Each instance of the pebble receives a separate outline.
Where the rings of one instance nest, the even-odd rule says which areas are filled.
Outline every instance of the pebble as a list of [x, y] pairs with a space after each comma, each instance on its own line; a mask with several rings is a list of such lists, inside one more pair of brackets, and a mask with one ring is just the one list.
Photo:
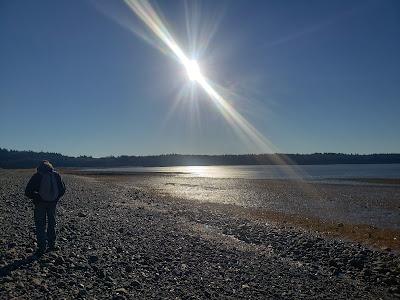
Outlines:
[[99, 260], [98, 256], [94, 255], [90, 255], [88, 259], [89, 263], [95, 263]]
[[142, 285], [139, 281], [135, 280], [134, 280], [132, 281], [131, 282], [131, 286], [136, 289], [140, 289], [142, 286]]
[[114, 291], [117, 293], [126, 294], [128, 294], [127, 290], [124, 288], [118, 288]]

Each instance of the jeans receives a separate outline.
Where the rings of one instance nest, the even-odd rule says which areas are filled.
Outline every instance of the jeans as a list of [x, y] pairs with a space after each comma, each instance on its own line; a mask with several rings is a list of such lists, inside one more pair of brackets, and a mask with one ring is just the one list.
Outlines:
[[[54, 246], [56, 238], [56, 229], [55, 231], [56, 223], [56, 207], [57, 203], [36, 202], [34, 210], [34, 219], [36, 230], [37, 244], [39, 249], [45, 249], [47, 240], [49, 247]], [[46, 218], [47, 220], [47, 233], [46, 230]]]

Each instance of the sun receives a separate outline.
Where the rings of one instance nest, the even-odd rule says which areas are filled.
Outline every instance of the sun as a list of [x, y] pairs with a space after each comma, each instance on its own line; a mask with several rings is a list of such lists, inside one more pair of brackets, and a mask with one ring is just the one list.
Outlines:
[[198, 81], [202, 78], [202, 74], [201, 73], [200, 68], [196, 60], [188, 60], [188, 61], [184, 63], [188, 76], [191, 81]]

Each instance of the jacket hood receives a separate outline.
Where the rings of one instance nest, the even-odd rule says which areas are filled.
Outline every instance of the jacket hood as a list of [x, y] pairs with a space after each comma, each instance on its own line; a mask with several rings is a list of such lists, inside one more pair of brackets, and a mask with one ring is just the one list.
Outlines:
[[37, 168], [37, 172], [39, 173], [43, 173], [50, 172], [54, 171], [54, 169], [52, 165], [49, 161], [42, 161], [38, 167]]

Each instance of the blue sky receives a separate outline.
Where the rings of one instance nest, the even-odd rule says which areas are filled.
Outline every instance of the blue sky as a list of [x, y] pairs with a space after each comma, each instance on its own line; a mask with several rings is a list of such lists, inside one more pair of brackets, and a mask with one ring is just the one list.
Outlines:
[[[95, 156], [176, 153], [213, 154], [261, 152], [254, 145], [239, 138], [201, 89], [188, 79], [183, 67], [165, 51], [155, 47], [156, 40], [123, 1], [0, 1], [0, 147], [23, 150], [41, 150], [73, 155], [91, 155]], [[171, 1], [151, 2], [163, 18], [169, 29], [188, 56], [196, 55], [203, 72], [223, 93], [229, 103], [283, 153], [338, 152], [357, 153], [400, 152], [400, 1], [238, 1]], [[190, 46], [194, 38], [201, 47], [208, 43], [201, 52]], [[151, 43], [139, 36], [138, 32], [144, 32]], [[188, 96], [191, 89], [196, 96], [192, 99]]]

